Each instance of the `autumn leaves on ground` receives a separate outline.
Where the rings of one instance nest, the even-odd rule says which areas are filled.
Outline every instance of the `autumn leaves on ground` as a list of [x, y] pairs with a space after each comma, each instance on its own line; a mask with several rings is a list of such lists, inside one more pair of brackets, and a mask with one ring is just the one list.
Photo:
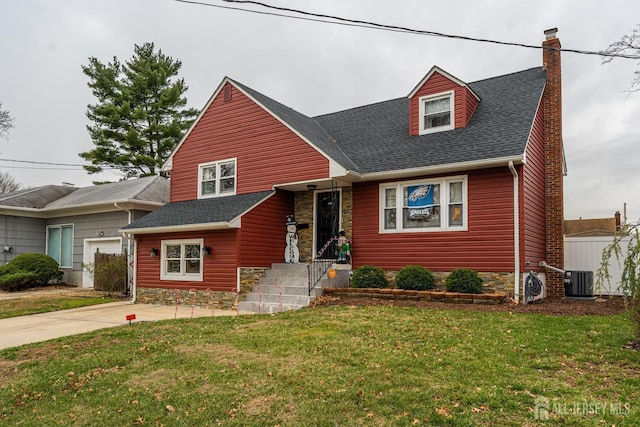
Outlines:
[[[628, 314], [556, 316], [505, 311], [487, 312], [439, 307], [341, 306], [320, 306], [276, 315], [255, 315], [193, 319], [135, 324], [13, 349], [0, 351], [0, 424], [13, 425], [383, 425], [544, 425], [537, 417], [540, 403], [549, 400], [550, 420], [578, 425], [639, 425], [640, 419], [640, 353], [622, 347], [634, 337]], [[606, 410], [578, 413], [571, 409], [578, 403], [607, 403]]]

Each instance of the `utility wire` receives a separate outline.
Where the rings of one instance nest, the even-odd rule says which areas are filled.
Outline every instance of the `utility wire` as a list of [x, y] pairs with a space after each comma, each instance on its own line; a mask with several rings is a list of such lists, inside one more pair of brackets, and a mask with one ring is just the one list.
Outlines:
[[21, 166], [3, 166], [0, 166], [0, 169], [10, 169], [31, 170], [45, 170], [70, 171], [79, 171], [82, 169], [71, 168], [57, 167], [53, 167]]
[[[88, 166], [98, 166], [104, 169], [119, 169], [117, 168], [106, 165], [84, 165], [80, 164], [60, 163], [48, 162], [38, 161], [34, 161], [11, 159], [4, 159], [0, 158], [0, 161], [4, 162], [8, 162], [23, 163], [40, 165], [55, 166], [83, 167]], [[21, 168], [18, 167], [2, 166], [8, 168]], [[75, 170], [73, 169], [61, 169], [64, 170]], [[42, 169], [47, 169], [46, 167]], [[21, 167], [26, 168], [28, 167]]]
[[[603, 51], [592, 51], [576, 49], [543, 47], [542, 46], [480, 38], [450, 34], [426, 30], [420, 30], [407, 27], [383, 24], [368, 21], [345, 18], [329, 15], [309, 12], [297, 9], [275, 6], [260, 2], [251, 0], [221, 0], [228, 3], [247, 4], [260, 6], [266, 8], [284, 12], [300, 14], [311, 18], [300, 17], [282, 13], [257, 11], [255, 10], [236, 7], [217, 5], [200, 1], [190, 0], [173, 0], [182, 3], [261, 14], [296, 19], [339, 25], [359, 27], [385, 31], [400, 32], [421, 35], [496, 44], [500, 45], [520, 47], [534, 49], [547, 49], [586, 55], [592, 55], [611, 58], [640, 59], [640, 55], [633, 55], [617, 53], [611, 53]], [[328, 19], [335, 20], [330, 22]]]

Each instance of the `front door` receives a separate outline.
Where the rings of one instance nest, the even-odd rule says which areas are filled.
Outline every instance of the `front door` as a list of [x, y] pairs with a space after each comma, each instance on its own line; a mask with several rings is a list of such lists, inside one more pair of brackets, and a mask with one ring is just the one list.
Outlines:
[[[338, 235], [340, 222], [340, 192], [336, 190], [337, 191], [317, 192], [315, 199], [315, 250], [314, 254], [317, 255], [325, 246], [330, 239]], [[323, 258], [337, 258], [335, 242], [328, 246], [320, 257]]]

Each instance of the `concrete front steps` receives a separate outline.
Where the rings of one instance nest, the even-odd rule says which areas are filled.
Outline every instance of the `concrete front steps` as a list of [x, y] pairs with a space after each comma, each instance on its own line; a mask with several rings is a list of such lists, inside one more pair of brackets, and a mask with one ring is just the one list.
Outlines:
[[259, 313], [272, 313], [299, 309], [307, 306], [322, 294], [323, 287], [329, 286], [328, 279], [324, 278], [316, 286], [309, 296], [308, 285], [308, 263], [288, 264], [272, 264], [271, 269], [266, 270], [265, 276], [259, 279], [259, 283], [253, 289], [251, 293], [247, 294], [245, 300], [240, 302], [238, 307], [240, 311]]

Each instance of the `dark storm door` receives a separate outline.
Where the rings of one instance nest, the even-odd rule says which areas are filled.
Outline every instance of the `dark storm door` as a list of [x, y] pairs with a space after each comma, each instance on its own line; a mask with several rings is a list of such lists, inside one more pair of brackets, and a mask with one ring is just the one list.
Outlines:
[[[340, 191], [316, 192], [316, 201], [315, 240], [316, 244], [315, 253], [317, 255], [332, 237], [337, 236], [339, 231]], [[328, 246], [320, 257], [332, 259], [337, 258], [336, 247], [335, 242]]]

